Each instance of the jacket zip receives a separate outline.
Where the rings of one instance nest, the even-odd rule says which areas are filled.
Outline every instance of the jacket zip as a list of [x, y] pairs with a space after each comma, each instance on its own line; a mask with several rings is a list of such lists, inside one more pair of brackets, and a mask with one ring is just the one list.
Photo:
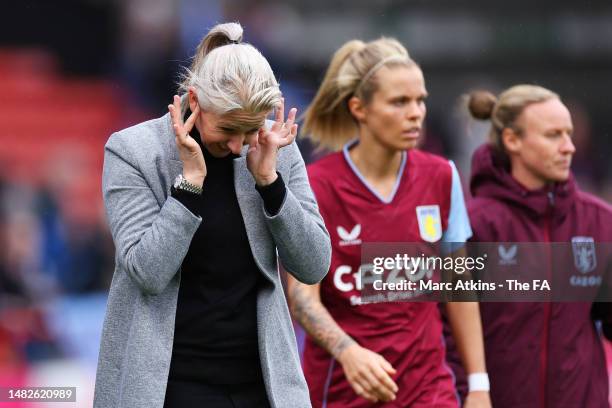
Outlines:
[[[544, 306], [543, 332], [541, 345], [540, 378], [541, 389], [540, 396], [540, 406], [543, 408], [547, 408], [547, 381], [548, 355], [549, 351], [548, 349], [551, 311], [552, 305], [549, 301], [545, 301]], [[554, 197], [554, 192], [548, 192], [549, 208], [544, 219], [544, 242], [548, 244], [551, 242], [551, 222], [552, 214], [555, 202]], [[549, 247], [547, 247], [548, 259], [547, 277], [550, 281], [552, 273], [552, 255]]]

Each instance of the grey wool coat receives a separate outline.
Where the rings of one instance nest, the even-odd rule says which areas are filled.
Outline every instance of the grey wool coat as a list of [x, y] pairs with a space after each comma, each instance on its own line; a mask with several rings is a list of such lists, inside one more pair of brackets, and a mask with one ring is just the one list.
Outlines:
[[[113, 134], [105, 146], [103, 177], [103, 194], [108, 221], [116, 249], [115, 270], [110, 289], [104, 322], [95, 385], [94, 408], [163, 408], [172, 350], [176, 310], [181, 273], [180, 268], [193, 236], [201, 223], [207, 221], [192, 213], [170, 195], [171, 184], [182, 169], [169, 114], [160, 118], [145, 122]], [[319, 282], [328, 271], [331, 255], [330, 240], [309, 184], [303, 160], [296, 144], [292, 144], [279, 150], [277, 167], [287, 186], [287, 193], [278, 214], [271, 217], [267, 215], [251, 174], [247, 169], [245, 155], [247, 147], [243, 148], [243, 156], [234, 160], [234, 180], [237, 197], [255, 262], [266, 279], [257, 295], [257, 318], [260, 359], [266, 391], [273, 408], [298, 408], [311, 406], [307, 387], [300, 365], [295, 337], [277, 266], [277, 255], [286, 270], [302, 283], [313, 284]]]

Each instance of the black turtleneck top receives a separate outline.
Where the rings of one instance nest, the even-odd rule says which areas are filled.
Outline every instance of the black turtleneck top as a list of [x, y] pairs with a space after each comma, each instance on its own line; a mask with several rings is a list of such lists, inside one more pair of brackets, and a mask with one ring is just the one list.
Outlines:
[[[262, 377], [258, 348], [256, 301], [259, 286], [263, 284], [265, 279], [255, 263], [235, 191], [233, 160], [239, 156], [231, 154], [222, 158], [212, 156], [201, 142], [199, 135], [194, 127], [191, 133], [202, 149], [207, 169], [202, 196], [172, 189], [172, 195], [191, 211], [203, 219], [195, 234], [181, 267], [181, 279], [177, 306], [173, 349], [169, 377], [174, 380], [197, 381], [213, 384], [236, 384], [259, 381]], [[262, 198], [266, 212], [270, 215], [277, 214], [285, 198], [286, 187], [279, 173], [278, 180], [265, 187], [256, 187]]]

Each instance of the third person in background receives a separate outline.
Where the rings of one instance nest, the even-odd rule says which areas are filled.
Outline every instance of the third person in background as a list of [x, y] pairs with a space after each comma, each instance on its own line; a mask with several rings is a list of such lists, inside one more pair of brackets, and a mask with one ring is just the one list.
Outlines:
[[[470, 188], [473, 196], [468, 208], [474, 234], [471, 240], [481, 242], [512, 242], [565, 243], [568, 261], [564, 267], [551, 268], [551, 272], [560, 277], [560, 269], [572, 269], [572, 275], [564, 284], [581, 285], [580, 290], [593, 294], [592, 298], [579, 302], [535, 302], [481, 303], [487, 365], [491, 381], [491, 398], [495, 408], [608, 408], [608, 380], [603, 348], [594, 320], [602, 320], [604, 333], [610, 338], [612, 315], [608, 303], [593, 304], [597, 294], [605, 290], [610, 281], [610, 261], [602, 255], [605, 245], [595, 245], [612, 241], [612, 209], [609, 204], [579, 190], [569, 169], [575, 149], [572, 139], [573, 125], [570, 113], [557, 94], [539, 86], [519, 85], [507, 89], [497, 97], [487, 92], [480, 91], [471, 93], [469, 107], [474, 118], [491, 121], [490, 142], [480, 147], [473, 156]], [[585, 251], [591, 261], [573, 263], [578, 250]], [[535, 246], [515, 246], [517, 253], [505, 255], [519, 260], [522, 252]], [[462, 377], [460, 367], [457, 371], [460, 383]], [[580, 279], [588, 275], [598, 279]]]

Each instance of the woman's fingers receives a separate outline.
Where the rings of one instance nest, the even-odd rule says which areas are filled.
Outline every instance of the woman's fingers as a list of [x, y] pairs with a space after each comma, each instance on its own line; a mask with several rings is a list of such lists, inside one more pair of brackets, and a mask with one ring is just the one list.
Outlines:
[[194, 110], [187, 119], [187, 121], [183, 123], [183, 119], [181, 115], [181, 110], [180, 105], [181, 101], [179, 96], [175, 95], [173, 98], [173, 103], [167, 106], [170, 113], [174, 131], [177, 139], [177, 143], [185, 146], [188, 142], [189, 132], [193, 129], [196, 120], [200, 112], [200, 108], [197, 104]]
[[361, 378], [369, 383], [369, 387], [367, 390], [375, 394], [379, 398], [386, 401], [392, 400], [395, 394], [378, 378], [375, 367], [371, 367], [370, 369], [361, 372]]
[[299, 124], [293, 124], [291, 128], [288, 136], [286, 140], [288, 142], [284, 145], [292, 144], [295, 139], [297, 135], [298, 125]]
[[379, 383], [383, 385], [392, 397], [398, 391], [398, 387], [392, 379], [381, 366], [377, 366], [373, 368], [373, 373], [379, 381]]
[[180, 116], [180, 99], [176, 94], [173, 99], [173, 104], [169, 105], [168, 106], [172, 121], [175, 134], [181, 143], [184, 143], [185, 136], [186, 132], [184, 132], [182, 119]]
[[381, 363], [382, 367], [389, 375], [393, 375], [396, 374], [396, 370], [393, 367], [385, 358], [381, 356]]
[[196, 108], [194, 110], [188, 118], [183, 127], [185, 134], [187, 134], [192, 130], [198, 115], [200, 111], [199, 104], [196, 104]]
[[180, 98], [178, 95], [174, 95], [173, 99], [172, 110], [173, 115], [172, 120], [173, 118], [173, 123], [178, 125], [182, 128], [183, 122], [183, 121], [180, 115]]
[[378, 402], [378, 398], [371, 392], [367, 390], [364, 388], [364, 384], [363, 386], [358, 379], [355, 379], [352, 383], [353, 388], [357, 394], [365, 398], [371, 402], [375, 403]]
[[173, 127], [175, 134], [177, 142], [181, 144], [184, 144], [184, 140], [181, 135], [181, 132], [178, 125], [174, 124]]
[[[281, 138], [284, 138], [290, 135], [291, 131], [293, 128], [295, 122], [297, 110], [296, 108], [292, 108], [289, 112], [288, 117], [286, 122], [283, 122], [283, 119], [281, 118], [280, 126], [277, 130]], [[278, 123], [277, 121], [275, 124]]]
[[257, 142], [264, 147], [267, 147], [269, 144], [269, 133], [267, 130], [261, 129], [260, 130], [257, 135]]
[[270, 130], [265, 132], [266, 136], [265, 139], [259, 138], [263, 145], [270, 143], [275, 144], [277, 148], [281, 148], [290, 144], [294, 141], [297, 135], [298, 126], [295, 122], [297, 113], [297, 108], [291, 108], [288, 115], [286, 122], [283, 122], [284, 108], [284, 98], [281, 98], [281, 103], [277, 108], [275, 112], [275, 121]]
[[171, 104], [167, 106], [170, 113], [171, 119], [173, 126], [174, 127], [178, 126], [176, 115], [176, 110], [174, 106], [174, 105]]
[[291, 108], [291, 110], [289, 112], [287, 120], [284, 125], [284, 128], [287, 129], [291, 129], [295, 121], [297, 110], [296, 108]]
[[293, 124], [291, 128], [284, 137], [282, 135], [278, 143], [278, 148], [284, 147], [291, 144], [295, 139], [297, 135], [298, 125], [299, 124]]
[[367, 391], [374, 394], [379, 399], [385, 401], [390, 401], [394, 399], [398, 388], [394, 381], [390, 377], [384, 369], [382, 364], [384, 359], [374, 355], [369, 358], [366, 364], [359, 369], [357, 373], [361, 386]]
[[284, 121], [284, 98], [281, 98], [281, 101], [278, 107], [276, 108], [275, 113], [275, 125], [282, 126], [282, 125]]
[[260, 141], [265, 140], [265, 132], [263, 128], [260, 128], [258, 132], [254, 135], [252, 137], [249, 141], [249, 146], [257, 148], [260, 142]]

